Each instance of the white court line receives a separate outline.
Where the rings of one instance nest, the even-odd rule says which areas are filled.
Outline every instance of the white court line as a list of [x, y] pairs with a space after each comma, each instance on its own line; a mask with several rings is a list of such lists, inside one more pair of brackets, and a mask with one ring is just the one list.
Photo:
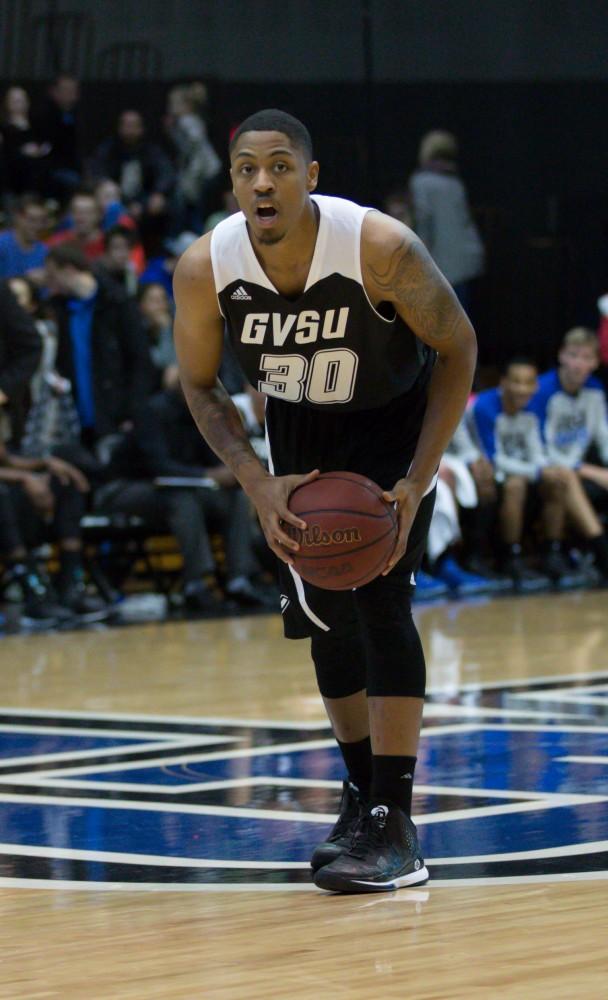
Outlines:
[[536, 875], [493, 877], [446, 879], [436, 879], [431, 876], [429, 888], [458, 888], [463, 887], [470, 888], [480, 886], [494, 886], [545, 883], [559, 883], [577, 881], [583, 881], [604, 880], [608, 879], [608, 871], [602, 870], [593, 872], [554, 873]]
[[414, 784], [414, 791], [419, 793], [435, 795], [451, 795], [462, 796], [513, 799], [543, 799], [553, 794], [548, 792], [510, 789], [494, 789], [477, 787], [473, 788], [462, 786], [450, 786], [430, 784]]
[[576, 705], [583, 705], [598, 706], [608, 709], [608, 699], [605, 697], [595, 697], [590, 695], [573, 693], [571, 689], [562, 689], [563, 693], [558, 689], [549, 692], [524, 694], [518, 693], [514, 693], [510, 695], [513, 699], [534, 701], [561, 702]]
[[0, 802], [31, 805], [83, 807], [101, 809], [117, 809], [125, 811], [144, 811], [194, 814], [200, 816], [210, 815], [231, 818], [243, 818], [288, 821], [300, 821], [321, 824], [329, 824], [335, 822], [336, 814], [313, 814], [301, 812], [264, 810], [234, 807], [157, 802], [148, 802], [113, 799], [100, 799], [92, 797], [71, 797], [35, 795], [22, 795], [10, 793], [0, 793]]
[[[115, 771], [140, 770], [158, 766], [247, 758], [290, 752], [335, 748], [336, 744], [333, 738], [303, 742], [279, 744], [242, 749], [221, 751], [203, 754], [181, 754], [176, 757], [168, 756], [141, 761], [114, 762], [97, 766], [93, 769], [89, 766], [70, 767], [48, 770], [37, 770], [33, 776], [40, 780], [58, 776], [64, 777], [82, 774], [107, 773]], [[431, 727], [422, 730], [421, 736], [442, 735], [464, 732], [473, 732], [483, 729], [505, 728], [498, 724], [496, 726], [471, 723]], [[27, 769], [4, 776], [0, 775], [0, 784], [11, 784], [16, 777], [24, 783], [36, 783], [30, 780]], [[94, 756], [93, 751], [81, 751], [80, 756]], [[24, 763], [33, 762], [36, 758], [23, 758]], [[183, 741], [182, 746], [192, 745], [191, 741]], [[64, 754], [57, 754], [57, 759], [64, 759]], [[181, 747], [178, 740], [172, 746]], [[102, 751], [97, 751], [97, 755], [102, 755]], [[74, 753], [72, 757], [76, 758], [78, 754]], [[54, 755], [47, 755], [51, 760]], [[523, 729], [530, 728], [523, 725]]]
[[[539, 799], [544, 798], [551, 793], [514, 790], [475, 788], [460, 786], [450, 786], [416, 783], [414, 787], [415, 792], [433, 795], [448, 795], [497, 798], [506, 800], [515, 799]], [[334, 788], [339, 790], [342, 786], [342, 780], [325, 780], [314, 778], [295, 778], [256, 776], [230, 780], [230, 784], [257, 785], [275, 785], [280, 786]], [[218, 781], [204, 786], [205, 788], [222, 787], [223, 783]]]
[[320, 895], [321, 891], [312, 882], [279, 884], [271, 883], [261, 885], [254, 883], [235, 884], [199, 883], [168, 883], [86, 882], [67, 880], [50, 880], [0, 877], [0, 888], [31, 889], [45, 889], [60, 892], [72, 890], [94, 893], [99, 891], [128, 892], [146, 891], [151, 892], [205, 892], [268, 891], [272, 892], [313, 891]]
[[[214, 725], [225, 725], [258, 728], [289, 729], [329, 729], [328, 721], [265, 720], [228, 717], [212, 717], [202, 716], [198, 717], [129, 713], [103, 713], [83, 711], [47, 709], [46, 710], [25, 708], [4, 707], [0, 706], [0, 715], [10, 715], [19, 717], [46, 718], [85, 719], [122, 722], [157, 722], [171, 724]], [[185, 733], [175, 735], [198, 735]], [[320, 708], [323, 704], [319, 699]]]
[[[4, 732], [10, 733], [41, 734], [103, 738], [142, 739], [153, 739], [158, 742], [163, 739], [170, 742], [174, 739], [192, 739], [209, 737], [217, 738], [214, 734], [177, 732], [179, 733], [161, 732], [154, 730], [112, 729], [76, 727], [61, 727], [26, 724], [18, 724], [0, 723], [0, 734]], [[229, 738], [224, 735], [223, 739]]]
[[5, 843], [0, 843], [0, 854], [19, 856], [86, 861], [119, 864], [152, 865], [162, 867], [169, 867], [239, 869], [265, 869], [270, 870], [293, 869], [299, 870], [310, 869], [310, 863], [306, 861], [299, 862], [267, 861], [250, 861], [204, 859], [179, 856], [157, 855], [62, 848], [50, 846], [35, 846]]
[[[605, 679], [608, 675], [605, 669], [594, 672], [584, 672], [549, 676], [545, 675], [515, 679], [508, 677], [502, 680], [487, 682], [464, 682], [455, 686], [456, 692], [467, 691], [497, 690], [503, 688], [526, 687], [530, 685], [549, 685], [555, 682], [565, 682], [581, 680]], [[439, 695], [454, 691], [454, 685], [447, 684], [442, 686], [431, 686], [427, 688], [427, 695]]]
[[[93, 791], [98, 790], [151, 793], [177, 796], [186, 793], [264, 786], [318, 788], [341, 788], [343, 782], [308, 778], [296, 778], [265, 776], [244, 776], [237, 778], [203, 782], [182, 783], [174, 786], [157, 784], [85, 780], [63, 779], [62, 775], [71, 770], [66, 768], [65, 771], [60, 769], [53, 772], [36, 772], [19, 777], [19, 784], [47, 788], [79, 789]], [[509, 801], [513, 799], [542, 800], [552, 793], [474, 788], [415, 784], [415, 791], [422, 794], [496, 798]], [[10, 775], [0, 779], [0, 784], [13, 784]]]
[[491, 816], [510, 815], [517, 813], [531, 812], [556, 808], [569, 807], [608, 801], [608, 795], [596, 796], [557, 795], [549, 799], [539, 799], [527, 802], [514, 802], [507, 804], [424, 814], [417, 814], [413, 817], [417, 826], [477, 819]]
[[471, 856], [428, 858], [426, 860], [428, 864], [465, 864], [544, 859], [555, 857], [561, 857], [578, 856], [608, 851], [608, 840], [566, 845], [551, 848], [535, 849], [525, 851], [500, 853]]
[[[176, 757], [164, 756], [160, 758], [152, 758], [148, 760], [131, 761], [123, 763], [104, 764], [94, 768], [94, 773], [104, 773], [117, 770], [135, 770], [146, 769], [150, 767], [172, 765], [186, 763], [196, 763], [219, 760], [247, 758], [301, 750], [325, 749], [331, 747], [336, 747], [336, 741], [332, 738], [305, 742], [278, 744], [267, 746], [202, 754], [181, 754]], [[92, 773], [91, 766], [47, 770], [35, 772], [42, 777], [62, 776]], [[16, 778], [17, 774], [0, 778], [0, 783], [8, 783], [8, 777]], [[29, 774], [25, 769], [23, 776]], [[20, 780], [23, 775], [19, 774]]]
[[[118, 799], [100, 799], [93, 797], [71, 797], [36, 795], [25, 795], [13, 793], [0, 793], [0, 802], [42, 806], [64, 806], [103, 809], [117, 809], [128, 811], [184, 813], [202, 816], [219, 816], [229, 818], [242, 818], [289, 822], [299, 821], [317, 824], [329, 824], [335, 822], [336, 814], [312, 813], [296, 811], [284, 811], [231, 806], [122, 800]], [[553, 794], [550, 798], [537, 799], [536, 801], [415, 815], [417, 825], [452, 822], [479, 818], [485, 816], [594, 804], [607, 801], [608, 796], [598, 795]]]
[[[493, 708], [448, 704], [444, 705], [435, 702], [424, 705], [424, 719], [451, 716], [479, 717], [500, 716], [534, 718], [546, 718], [549, 713], [552, 718], [580, 719], [580, 713], [555, 712], [551, 711], [499, 708]], [[606, 704], [606, 698], [603, 703]]]
[[608, 756], [564, 756], [555, 758], [556, 761], [568, 762], [584, 764], [599, 764], [608, 765]]
[[[50, 880], [0, 877], [0, 888], [31, 889], [43, 889], [58, 892], [72, 890], [90, 892], [189, 892], [212, 893], [253, 892], [316, 892], [321, 896], [327, 896], [312, 883], [259, 884], [253, 883], [206, 884], [202, 883], [165, 883], [87, 882], [64, 880]], [[435, 879], [432, 875], [429, 883], [423, 886], [399, 889], [397, 894], [389, 893], [378, 899], [376, 903], [392, 901], [396, 898], [404, 901], [420, 902], [421, 893], [431, 892], [433, 888], [472, 888], [480, 886], [493, 886], [546, 883], [559, 883], [575, 881], [602, 881], [608, 879], [608, 871], [539, 875], [446, 879]]]
[[[7, 855], [134, 865], [152, 865], [163, 867], [238, 869], [291, 870], [305, 870], [310, 868], [309, 861], [234, 860], [146, 854], [88, 850], [50, 846], [38, 846], [4, 843], [0, 843], [0, 854]], [[565, 845], [558, 847], [506, 853], [439, 858], [427, 857], [426, 862], [430, 865], [473, 864], [496, 862], [518, 861], [577, 856], [599, 853], [608, 850], [608, 840], [586, 843]]]
[[[462, 729], [472, 729], [480, 732], [496, 730], [500, 731], [505, 730], [516, 733], [587, 733], [594, 736], [598, 733], [608, 733], [608, 726], [584, 726], [568, 725], [552, 726], [548, 724], [544, 726], [532, 721], [528, 726], [525, 722], [480, 722], [470, 726], [464, 725]], [[421, 736], [426, 731], [422, 729]], [[449, 726], [444, 728], [449, 731]], [[427, 729], [426, 732], [433, 731]]]
[[[11, 766], [31, 765], [37, 763], [48, 763], [66, 760], [84, 760], [133, 753], [154, 752], [166, 749], [170, 751], [174, 749], [181, 750], [189, 746], [201, 745], [199, 740], [172, 740], [159, 743], [135, 743], [112, 747], [79, 751], [75, 750], [67, 750], [59, 752], [0, 759], [0, 767]], [[18, 772], [3, 776], [3, 783], [5, 783]], [[145, 766], [145, 761], [138, 760], [138, 767]], [[223, 740], [213, 739], [205, 742], [226, 742]], [[84, 770], [92, 770], [89, 764]], [[117, 767], [120, 762], [116, 762], [112, 766]], [[100, 769], [109, 766], [101, 764]]]

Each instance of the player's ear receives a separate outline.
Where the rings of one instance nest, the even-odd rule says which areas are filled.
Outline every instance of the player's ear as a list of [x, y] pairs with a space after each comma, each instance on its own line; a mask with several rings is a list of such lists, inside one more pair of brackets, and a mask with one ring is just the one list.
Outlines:
[[317, 187], [319, 171], [319, 163], [316, 161], [311, 161], [307, 169], [307, 188], [309, 192], [314, 191]]
[[229, 171], [231, 183], [232, 191], [233, 194], [235, 194], [234, 187], [234, 181], [232, 167], [230, 167]]

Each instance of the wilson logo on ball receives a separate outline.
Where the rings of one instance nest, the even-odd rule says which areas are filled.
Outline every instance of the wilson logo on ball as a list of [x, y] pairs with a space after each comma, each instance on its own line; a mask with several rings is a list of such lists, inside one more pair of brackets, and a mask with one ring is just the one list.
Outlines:
[[359, 529], [354, 527], [340, 528], [329, 530], [322, 530], [319, 525], [312, 525], [305, 530], [295, 529], [296, 539], [301, 546], [306, 547], [348, 544], [361, 541], [361, 535]]

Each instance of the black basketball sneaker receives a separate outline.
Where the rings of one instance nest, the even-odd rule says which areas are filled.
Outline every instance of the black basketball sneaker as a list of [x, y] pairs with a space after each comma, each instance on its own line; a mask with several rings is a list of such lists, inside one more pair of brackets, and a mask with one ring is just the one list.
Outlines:
[[331, 831], [327, 839], [316, 847], [310, 861], [313, 872], [335, 860], [352, 845], [354, 834], [359, 822], [365, 811], [366, 807], [356, 786], [348, 781], [344, 781], [338, 819]]
[[409, 817], [396, 806], [379, 804], [368, 808], [360, 820], [353, 839], [352, 846], [336, 859], [315, 872], [314, 881], [319, 888], [342, 893], [362, 893], [388, 891], [425, 882], [429, 876], [420, 851], [415, 825]]

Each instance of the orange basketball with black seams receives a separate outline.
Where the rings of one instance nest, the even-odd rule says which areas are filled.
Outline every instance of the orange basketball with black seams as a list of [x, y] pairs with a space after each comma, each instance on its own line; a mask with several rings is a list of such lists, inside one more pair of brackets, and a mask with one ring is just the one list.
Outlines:
[[289, 509], [307, 524], [306, 531], [287, 524], [282, 525], [288, 534], [300, 544], [299, 552], [292, 554], [296, 571], [303, 579], [324, 589], [335, 590], [347, 590], [362, 586], [380, 574], [395, 547], [398, 530], [397, 514], [393, 506], [382, 498], [382, 490], [376, 483], [361, 475], [345, 471], [322, 473], [317, 479], [294, 490], [289, 499]]

